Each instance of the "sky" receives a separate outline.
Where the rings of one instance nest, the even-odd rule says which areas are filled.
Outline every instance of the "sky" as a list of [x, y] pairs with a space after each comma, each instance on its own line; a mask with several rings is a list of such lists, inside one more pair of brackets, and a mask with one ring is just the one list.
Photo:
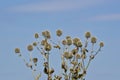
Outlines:
[[[14, 48], [19, 47], [20, 47], [26, 57], [27, 53], [26, 46], [32, 42], [35, 41], [34, 37], [34, 33], [38, 32], [39, 33], [40, 33], [45, 30], [49, 30], [54, 36], [57, 29], [62, 29], [65, 35], [77, 36], [83, 39], [84, 41], [84, 34], [86, 31], [90, 31], [95, 37], [96, 35], [98, 39], [98, 43], [100, 41], [104, 41], [105, 45], [100, 54], [96, 56], [95, 60], [92, 62], [89, 68], [87, 73], [86, 80], [119, 80], [120, 78], [120, 47], [120, 35], [119, 37], [120, 31], [120, 0], [67, 0], [0, 0], [0, 80], [34, 80], [31, 72], [25, 65], [23, 61], [14, 53]], [[57, 60], [54, 55], [53, 61]], [[56, 61], [53, 65], [57, 64], [57, 62]], [[55, 36], [52, 37], [55, 38]]]

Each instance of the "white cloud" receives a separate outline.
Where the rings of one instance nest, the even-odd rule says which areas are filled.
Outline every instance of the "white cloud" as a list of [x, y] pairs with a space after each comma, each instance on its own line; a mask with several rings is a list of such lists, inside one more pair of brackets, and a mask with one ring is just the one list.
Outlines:
[[16, 12], [48, 12], [59, 11], [63, 11], [76, 9], [80, 9], [92, 6], [97, 5], [103, 2], [103, 0], [52, 0], [54, 1], [50, 1], [35, 3], [27, 4], [15, 6], [8, 9], [9, 11]]
[[118, 14], [110, 14], [98, 15], [93, 17], [87, 20], [90, 21], [109, 21], [120, 20], [120, 13]]

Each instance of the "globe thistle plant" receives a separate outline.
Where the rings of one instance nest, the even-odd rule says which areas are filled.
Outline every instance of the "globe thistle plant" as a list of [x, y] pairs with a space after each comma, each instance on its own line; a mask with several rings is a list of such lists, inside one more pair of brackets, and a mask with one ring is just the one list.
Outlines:
[[[46, 76], [46, 80], [85, 80], [85, 77], [87, 73], [88, 68], [92, 60], [95, 59], [96, 55], [100, 52], [102, 47], [104, 47], [104, 43], [102, 42], [99, 43], [99, 48], [96, 50], [93, 48], [97, 45], [93, 45], [97, 43], [97, 38], [92, 36], [91, 38], [91, 32], [86, 32], [85, 35], [85, 42], [83, 41], [81, 41], [81, 39], [76, 37], [74, 38], [70, 37], [72, 36], [67, 36], [63, 39], [61, 39], [63, 32], [62, 30], [58, 29], [56, 32], [56, 37], [59, 37], [59, 41], [56, 41], [52, 40], [50, 32], [48, 31], [47, 30], [42, 32], [41, 34], [35, 33], [34, 38], [35, 36], [36, 41], [35, 41], [31, 44], [27, 46], [28, 54], [30, 57], [29, 56], [29, 61], [26, 60], [26, 58], [24, 58], [22, 53], [21, 52], [19, 48], [15, 48], [15, 53], [19, 55], [23, 60], [28, 68], [30, 68], [33, 74], [34, 80], [42, 80], [42, 75], [45, 74]], [[56, 54], [53, 52], [51, 52], [55, 50], [58, 51], [60, 57], [61, 57], [60, 69], [60, 74], [55, 73], [55, 70], [56, 66], [52, 66], [50, 58], [51, 56], [52, 58], [51, 54]], [[41, 57], [33, 57], [32, 53], [34, 52], [34, 49], [38, 50], [40, 54]], [[43, 70], [40, 70], [36, 69], [40, 66], [44, 67], [43, 68]], [[38, 67], [39, 61], [43, 64], [42, 65], [40, 64]], [[57, 55], [56, 57], [58, 57]], [[40, 36], [41, 35], [43, 36]]]

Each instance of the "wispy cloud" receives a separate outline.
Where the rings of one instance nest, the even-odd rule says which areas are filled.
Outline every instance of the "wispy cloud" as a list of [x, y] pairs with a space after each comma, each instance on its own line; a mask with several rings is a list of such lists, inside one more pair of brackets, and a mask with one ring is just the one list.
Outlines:
[[88, 21], [111, 21], [120, 20], [120, 13], [118, 14], [110, 14], [98, 15], [88, 19]]
[[99, 4], [103, 2], [103, 0], [52, 0], [54, 1], [50, 1], [35, 3], [27, 4], [15, 6], [8, 9], [9, 11], [16, 12], [46, 12], [61, 11], [71, 10], [78, 9], [82, 9], [88, 7], [94, 6]]

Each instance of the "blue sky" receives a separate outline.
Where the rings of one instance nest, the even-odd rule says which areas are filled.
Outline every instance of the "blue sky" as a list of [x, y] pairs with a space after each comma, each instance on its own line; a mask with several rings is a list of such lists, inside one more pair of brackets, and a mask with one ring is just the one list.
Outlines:
[[[30, 43], [36, 40], [34, 38], [34, 33], [39, 32], [46, 30], [50, 30], [54, 36], [54, 32], [58, 29], [62, 29], [65, 35], [68, 35], [77, 36], [84, 39], [84, 32], [89, 31], [98, 38], [98, 42], [102, 40], [105, 44], [105, 46], [102, 51], [97, 57], [91, 64], [88, 71], [86, 78], [86, 80], [119, 80], [120, 78], [120, 62], [119, 64], [120, 58], [120, 46], [120, 35], [119, 37], [120, 31], [120, 1], [118, 0], [65, 0], [18, 0], [0, 0], [0, 80], [33, 80], [33, 78], [30, 70], [26, 67], [21, 59], [15, 55], [14, 50], [15, 49], [13, 48], [20, 47], [25, 54], [23, 55], [27, 55], [27, 53], [26, 46]], [[57, 58], [53, 58], [53, 60], [55, 59]]]

